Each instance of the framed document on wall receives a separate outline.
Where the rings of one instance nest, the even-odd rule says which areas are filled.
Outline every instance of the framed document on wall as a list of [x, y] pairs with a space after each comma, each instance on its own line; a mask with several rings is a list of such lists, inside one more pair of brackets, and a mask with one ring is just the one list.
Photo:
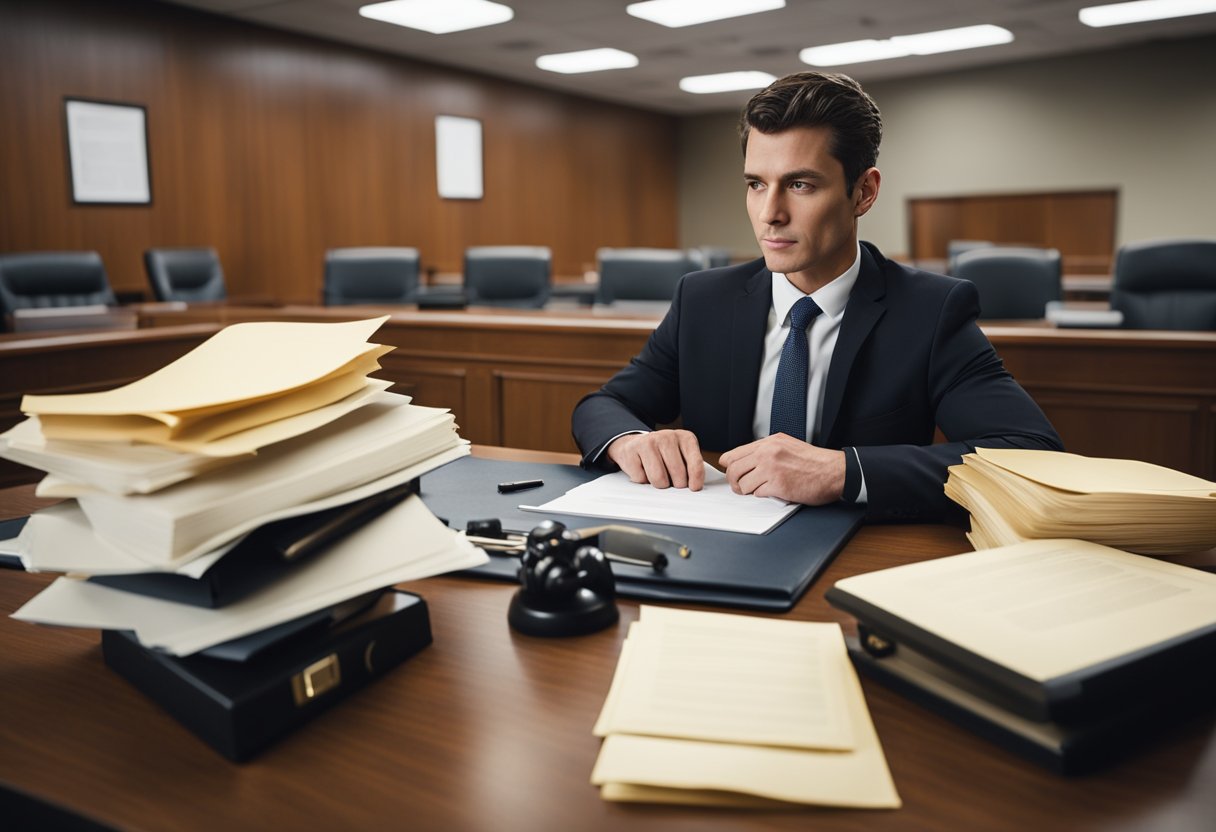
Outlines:
[[142, 106], [65, 97], [65, 118], [72, 200], [78, 204], [118, 204], [135, 205], [151, 203], [151, 186], [148, 159], [146, 109]]
[[481, 199], [483, 194], [482, 129], [479, 119], [441, 115], [436, 117], [436, 156], [438, 191], [440, 198], [457, 199]]

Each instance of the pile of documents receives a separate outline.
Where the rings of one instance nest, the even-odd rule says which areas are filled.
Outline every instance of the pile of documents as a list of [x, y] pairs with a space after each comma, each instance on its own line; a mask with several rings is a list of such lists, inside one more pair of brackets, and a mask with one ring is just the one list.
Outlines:
[[[449, 411], [412, 405], [407, 397], [386, 392], [390, 383], [367, 377], [391, 348], [367, 342], [386, 318], [337, 324], [252, 323], [229, 326], [174, 363], [124, 387], [99, 393], [26, 397], [21, 407], [30, 417], [0, 437], [0, 456], [47, 471], [36, 493], [68, 500], [31, 516], [16, 545], [28, 570], [69, 572], [15, 614], [17, 618], [44, 623], [136, 631], [142, 645], [182, 656], [319, 610], [394, 583], [484, 563], [485, 555], [441, 525], [415, 497], [405, 497], [410, 483], [425, 472], [469, 453]], [[252, 557], [241, 542], [251, 531], [296, 517], [309, 535], [328, 534], [335, 542], [318, 556], [287, 564], [272, 584], [221, 609], [175, 603], [158, 591], [135, 594], [98, 583], [119, 576], [177, 576], [172, 580], [207, 582], [228, 556]], [[330, 520], [345, 524], [343, 539], [325, 529]], [[342, 507], [367, 506], [354, 522]], [[385, 493], [399, 495], [390, 503], [374, 504]], [[165, 582], [147, 581], [130, 586], [161, 586]]]
[[1205, 551], [1216, 546], [1216, 483], [1153, 464], [1131, 460], [1092, 458], [1067, 453], [1034, 450], [977, 448], [975, 453], [964, 455], [963, 464], [950, 467], [944, 492], [971, 513], [971, 529], [968, 538], [976, 549], [986, 549], [1036, 539], [1075, 538], [1147, 555], [1172, 556]]
[[869, 808], [895, 808], [901, 805], [837, 624], [788, 621], [643, 606], [624, 643], [613, 682], [594, 733], [605, 738], [591, 778], [605, 800], [758, 808], [806, 804]]

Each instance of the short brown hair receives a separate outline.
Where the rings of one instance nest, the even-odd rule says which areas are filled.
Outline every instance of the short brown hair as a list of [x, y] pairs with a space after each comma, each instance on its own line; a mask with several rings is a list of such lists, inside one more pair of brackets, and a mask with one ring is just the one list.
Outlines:
[[749, 133], [753, 129], [766, 134], [777, 133], [796, 127], [829, 127], [833, 133], [831, 153], [843, 166], [848, 194], [862, 173], [876, 164], [882, 136], [882, 119], [877, 105], [855, 80], [845, 75], [808, 71], [788, 75], [774, 82], [751, 98], [742, 111], [739, 126], [742, 147], [745, 154]]

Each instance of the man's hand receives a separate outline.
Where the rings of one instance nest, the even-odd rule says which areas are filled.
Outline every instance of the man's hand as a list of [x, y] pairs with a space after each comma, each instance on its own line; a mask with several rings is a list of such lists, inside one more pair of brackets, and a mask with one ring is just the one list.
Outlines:
[[697, 438], [691, 431], [666, 429], [648, 433], [623, 435], [612, 442], [606, 450], [607, 456], [625, 472], [633, 482], [649, 483], [658, 488], [676, 487], [698, 492], [704, 485], [704, 466]]
[[769, 436], [726, 452], [719, 458], [730, 485], [736, 493], [778, 497], [789, 501], [810, 505], [821, 505], [839, 500], [843, 494], [845, 475], [845, 452], [820, 448], [782, 433]]

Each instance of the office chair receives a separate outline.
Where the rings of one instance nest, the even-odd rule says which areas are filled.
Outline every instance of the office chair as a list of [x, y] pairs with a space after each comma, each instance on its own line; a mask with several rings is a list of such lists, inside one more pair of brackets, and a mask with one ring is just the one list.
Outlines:
[[114, 306], [117, 302], [108, 280], [100, 254], [92, 251], [60, 251], [56, 252], [31, 252], [0, 255], [0, 326], [4, 318], [21, 309], [102, 305]]
[[947, 244], [946, 273], [950, 275], [954, 275], [955, 264], [958, 257], [964, 252], [991, 247], [995, 244], [988, 241], [959, 239], [957, 240], [950, 240]]
[[488, 305], [527, 308], [541, 308], [549, 300], [551, 285], [551, 252], [548, 247], [532, 246], [485, 246], [467, 248], [465, 252], [463, 284], [471, 303]]
[[1061, 256], [1057, 249], [987, 247], [969, 250], [958, 255], [954, 265], [953, 276], [972, 281], [979, 290], [981, 319], [1040, 319], [1044, 317], [1047, 303], [1061, 299]]
[[1111, 307], [1123, 313], [1125, 328], [1216, 331], [1216, 240], [1179, 239], [1135, 243], [1123, 246], [1117, 253], [1111, 291]]
[[420, 257], [417, 249], [410, 247], [334, 248], [326, 252], [323, 295], [325, 305], [378, 304], [398, 304], [415, 302], [419, 290], [420, 276]]
[[702, 247], [696, 250], [699, 252], [702, 262], [702, 267], [706, 269], [723, 267], [731, 264], [731, 252], [724, 248]]
[[180, 301], [191, 302], [224, 300], [227, 296], [224, 276], [218, 255], [214, 248], [158, 248], [145, 251], [144, 256], [145, 267], [154, 298], [158, 301]]
[[611, 303], [617, 300], [671, 300], [678, 282], [683, 275], [703, 268], [703, 263], [695, 252], [672, 249], [628, 248], [602, 248], [597, 251], [599, 275], [598, 303]]

